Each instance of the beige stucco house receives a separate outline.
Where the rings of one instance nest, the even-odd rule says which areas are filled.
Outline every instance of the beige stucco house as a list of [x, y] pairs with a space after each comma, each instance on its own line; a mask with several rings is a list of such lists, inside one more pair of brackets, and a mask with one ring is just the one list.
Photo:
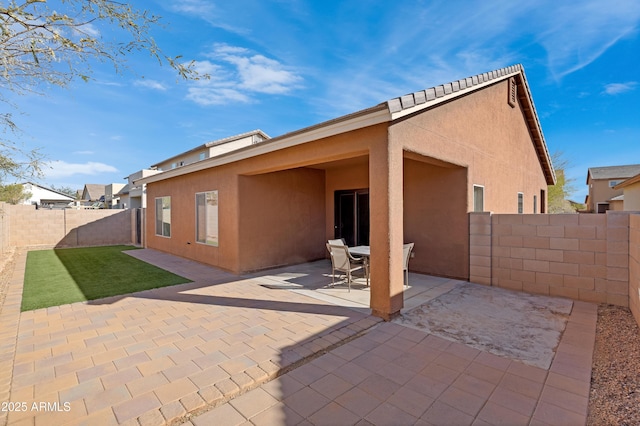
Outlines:
[[620, 183], [613, 188], [616, 190], [623, 190], [622, 210], [627, 211], [640, 211], [640, 173]]
[[238, 273], [310, 261], [326, 257], [326, 240], [344, 237], [349, 245], [371, 245], [371, 312], [386, 319], [398, 314], [403, 305], [403, 270], [402, 245], [406, 242], [416, 243], [410, 269], [415, 272], [468, 279], [470, 254], [468, 212], [489, 211], [504, 213], [546, 213], [547, 185], [555, 183], [555, 175], [524, 71], [520, 64], [404, 95], [372, 107], [228, 153], [179, 167], [136, 181], [147, 185], [148, 203], [146, 229], [148, 247], [179, 255]]
[[630, 165], [599, 167], [593, 167], [588, 169], [586, 182], [588, 186], [588, 194], [586, 198], [586, 211], [593, 213], [604, 213], [608, 210], [622, 210], [623, 200], [619, 197], [623, 195], [622, 189], [617, 187], [618, 184], [640, 173], [640, 163], [634, 165]]
[[203, 144], [153, 165], [150, 168], [155, 170], [164, 171], [184, 166], [199, 161], [214, 157], [245, 147], [257, 144], [269, 139], [268, 135], [259, 129], [210, 142]]

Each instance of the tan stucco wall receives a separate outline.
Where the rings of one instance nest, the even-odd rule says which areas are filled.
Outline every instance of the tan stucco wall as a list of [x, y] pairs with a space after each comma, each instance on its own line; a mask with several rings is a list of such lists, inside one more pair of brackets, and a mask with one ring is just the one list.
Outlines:
[[624, 210], [623, 205], [623, 200], [614, 200], [609, 202], [609, 210], [614, 211], [622, 211]]
[[540, 209], [540, 190], [546, 191], [547, 187], [524, 116], [519, 104], [513, 109], [507, 102], [508, 82], [504, 81], [429, 111], [393, 124], [390, 129], [391, 143], [402, 143], [406, 150], [468, 168], [467, 204], [472, 210], [473, 202], [473, 184], [484, 186], [485, 211], [500, 213], [517, 213], [517, 192], [524, 193], [524, 213], [533, 213], [533, 195], [538, 197], [538, 213]]
[[[346, 159], [365, 156], [373, 142], [386, 142], [387, 126], [383, 124], [339, 135], [199, 172], [185, 175], [147, 185], [148, 204], [146, 230], [148, 247], [176, 254], [238, 273], [267, 267], [284, 262], [301, 262], [324, 257], [326, 239], [333, 237], [333, 189], [340, 187], [355, 189], [368, 184], [368, 165], [333, 169], [331, 165]], [[214, 247], [195, 243], [195, 192], [219, 190], [219, 247]], [[274, 227], [274, 220], [280, 216], [277, 230], [268, 230], [280, 237], [288, 236], [289, 240], [270, 247], [271, 253], [266, 257], [256, 256], [254, 250], [246, 246], [260, 236], [255, 233], [261, 224], [269, 223]], [[154, 198], [162, 196], [172, 196], [172, 237], [168, 238], [155, 235]], [[300, 204], [300, 198], [307, 197], [312, 191], [312, 207], [318, 209], [318, 214], [305, 219], [320, 231], [307, 235], [306, 243], [314, 249], [300, 251], [294, 242], [300, 237], [301, 221], [310, 210]], [[254, 195], [260, 200], [264, 200], [264, 195], [255, 193], [267, 183], [282, 184], [282, 191], [275, 189], [273, 195], [280, 200], [279, 205], [256, 208], [255, 202], [250, 200]], [[266, 215], [264, 221], [250, 219], [254, 215]], [[286, 220], [286, 213], [296, 217], [293, 222]], [[249, 226], [248, 230], [241, 229], [241, 223]], [[323, 195], [319, 200], [315, 198], [319, 192]], [[306, 184], [297, 180], [309, 180]], [[299, 190], [307, 195], [300, 195]]]
[[325, 180], [324, 171], [306, 168], [299, 168], [284, 171], [252, 176], [239, 176], [240, 216], [239, 220], [240, 264], [243, 270], [254, 270], [283, 265], [300, 263], [325, 257]]
[[414, 255], [410, 262], [411, 271], [468, 279], [468, 229], [466, 184], [467, 180], [467, 169], [460, 167], [441, 167], [405, 158], [404, 163], [404, 242], [415, 242]]
[[624, 211], [640, 211], [640, 182], [624, 187]]
[[[334, 236], [334, 190], [369, 188], [370, 204], [371, 286], [371, 307], [374, 313], [385, 318], [399, 311], [403, 304], [402, 243], [415, 242], [415, 258], [410, 262], [411, 270], [466, 279], [469, 275], [468, 211], [473, 207], [473, 183], [485, 186], [485, 210], [503, 213], [517, 213], [517, 193], [525, 194], [524, 212], [533, 212], [532, 200], [535, 194], [541, 206], [540, 194], [547, 186], [524, 116], [519, 106], [512, 108], [507, 104], [507, 82], [502, 82], [433, 109], [398, 120], [390, 125], [385, 123], [290, 147], [222, 166], [148, 184], [149, 210], [146, 228], [148, 247], [180, 255], [236, 272], [241, 272], [288, 263], [303, 262], [325, 256], [324, 242]], [[194, 192], [219, 190], [219, 248], [194, 243], [195, 223]], [[155, 236], [153, 198], [172, 195], [172, 238]]]

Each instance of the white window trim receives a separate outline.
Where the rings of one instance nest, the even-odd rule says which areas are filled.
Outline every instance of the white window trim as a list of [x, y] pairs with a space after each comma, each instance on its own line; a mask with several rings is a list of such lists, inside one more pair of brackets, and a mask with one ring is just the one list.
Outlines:
[[475, 189], [476, 187], [481, 188], [482, 188], [482, 201], [481, 212], [485, 212], [485, 186], [483, 185], [473, 184], [473, 211], [476, 212], [475, 208], [476, 206], [476, 198]]
[[[171, 203], [171, 196], [162, 196], [158, 197], [154, 197], [154, 205], [155, 213], [154, 222], [157, 221], [157, 200], [161, 200], [165, 198], [169, 198], [169, 203]], [[171, 222], [168, 222], [170, 227], [169, 231], [169, 235], [158, 234], [157, 231], [157, 227], [155, 230], [155, 236], [170, 239], [171, 237]], [[155, 222], [154, 225], [154, 229], [156, 225], [156, 223]], [[172, 207], [169, 208], [172, 209]]]

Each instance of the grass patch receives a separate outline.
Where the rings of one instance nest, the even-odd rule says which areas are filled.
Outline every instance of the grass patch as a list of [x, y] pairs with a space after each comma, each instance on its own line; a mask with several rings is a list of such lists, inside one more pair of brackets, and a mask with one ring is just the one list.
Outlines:
[[76, 248], [33, 251], [28, 252], [27, 258], [21, 310], [25, 311], [132, 293], [145, 290], [190, 282], [189, 280], [134, 258], [122, 252], [137, 248], [130, 246], [108, 246], [106, 247]]

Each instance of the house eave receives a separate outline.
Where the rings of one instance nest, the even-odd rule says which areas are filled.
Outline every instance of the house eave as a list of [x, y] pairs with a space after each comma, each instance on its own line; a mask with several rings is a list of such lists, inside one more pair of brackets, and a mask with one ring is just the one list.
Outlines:
[[134, 185], [146, 184], [160, 181], [247, 159], [253, 157], [292, 147], [320, 139], [391, 121], [391, 115], [385, 103], [358, 112], [267, 140], [258, 144], [249, 146], [220, 155], [146, 177], [134, 181]]

